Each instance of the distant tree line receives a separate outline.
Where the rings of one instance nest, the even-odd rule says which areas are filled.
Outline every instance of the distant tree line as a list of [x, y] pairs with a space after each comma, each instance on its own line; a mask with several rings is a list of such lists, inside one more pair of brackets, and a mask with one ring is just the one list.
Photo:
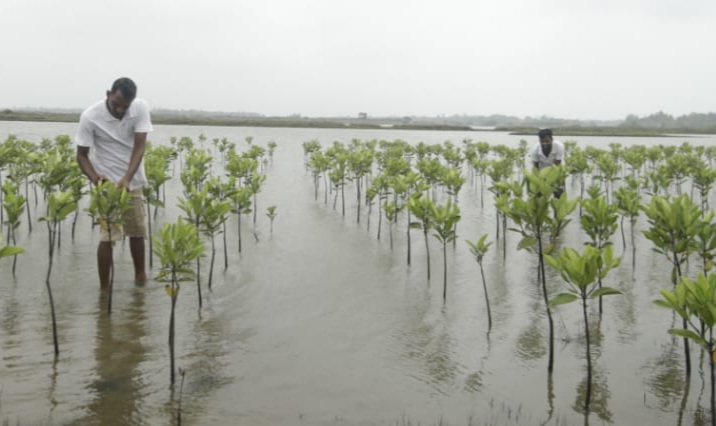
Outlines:
[[716, 128], [716, 113], [693, 113], [676, 117], [661, 111], [644, 117], [642, 117], [632, 114], [628, 115], [624, 121], [620, 126], [634, 128], [634, 127], [651, 128], [676, 129], [698, 129], [707, 130]]

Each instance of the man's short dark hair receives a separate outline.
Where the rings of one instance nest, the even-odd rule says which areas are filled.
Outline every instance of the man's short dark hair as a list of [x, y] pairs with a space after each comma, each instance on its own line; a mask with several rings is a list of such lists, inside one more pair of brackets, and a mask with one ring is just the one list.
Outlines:
[[110, 92], [115, 93], [118, 89], [121, 93], [123, 98], [127, 100], [131, 100], [136, 97], [137, 89], [136, 84], [129, 78], [123, 77], [114, 81]]
[[548, 136], [552, 137], [553, 135], [552, 130], [547, 128], [543, 128], [545, 129], [540, 129], [538, 133], [539, 138], [541, 139]]

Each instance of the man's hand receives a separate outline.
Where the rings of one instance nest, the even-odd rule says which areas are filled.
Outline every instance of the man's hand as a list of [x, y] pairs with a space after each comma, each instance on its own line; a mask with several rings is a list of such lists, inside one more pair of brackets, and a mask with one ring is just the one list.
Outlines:
[[97, 174], [94, 179], [91, 179], [92, 184], [97, 185], [102, 182], [107, 181], [108, 179], [105, 175], [101, 174]]
[[117, 188], [123, 188], [128, 191], [129, 191], [129, 179], [126, 178], [126, 177], [122, 177], [116, 184]]

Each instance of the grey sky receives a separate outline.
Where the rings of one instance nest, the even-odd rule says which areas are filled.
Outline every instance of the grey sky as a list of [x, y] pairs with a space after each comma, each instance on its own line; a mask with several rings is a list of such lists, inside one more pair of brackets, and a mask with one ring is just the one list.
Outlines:
[[646, 115], [660, 110], [673, 115], [716, 111], [716, 0], [438, 0], [252, 0], [125, 0], [117, 3], [100, 0], [1, 0], [0, 5], [0, 76], [0, 108], [45, 107], [81, 108], [102, 97], [115, 77], [130, 76], [139, 84], [139, 95], [160, 108], [257, 112], [266, 115], [353, 116], [362, 111], [372, 115], [506, 114], [589, 119], [622, 119], [628, 114]]

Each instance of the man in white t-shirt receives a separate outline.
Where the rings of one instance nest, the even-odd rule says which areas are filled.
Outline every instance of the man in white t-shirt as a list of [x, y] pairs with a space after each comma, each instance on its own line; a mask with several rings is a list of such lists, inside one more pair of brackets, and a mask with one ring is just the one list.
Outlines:
[[[153, 130], [148, 104], [144, 100], [136, 98], [137, 87], [130, 78], [118, 78], [106, 93], [106, 98], [85, 109], [81, 115], [75, 142], [77, 149], [77, 160], [81, 169], [93, 184], [106, 180], [112, 181], [119, 187], [126, 188], [132, 194], [132, 205], [123, 218], [123, 231], [130, 241], [130, 248], [135, 270], [135, 281], [146, 282], [144, 239], [147, 237], [146, 216], [143, 204], [142, 188], [147, 184], [143, 162], [147, 133]], [[97, 256], [101, 290], [109, 290], [109, 279], [112, 256], [112, 243], [106, 230], [100, 238]], [[122, 237], [113, 235], [113, 240]]]
[[[565, 151], [564, 145], [559, 141], [553, 140], [553, 134], [551, 129], [540, 129], [538, 133], [539, 143], [535, 145], [531, 153], [531, 160], [535, 168], [539, 170], [554, 165], [561, 165], [564, 159]], [[554, 193], [554, 197], [558, 197], [564, 192], [563, 188], [558, 188]]]

